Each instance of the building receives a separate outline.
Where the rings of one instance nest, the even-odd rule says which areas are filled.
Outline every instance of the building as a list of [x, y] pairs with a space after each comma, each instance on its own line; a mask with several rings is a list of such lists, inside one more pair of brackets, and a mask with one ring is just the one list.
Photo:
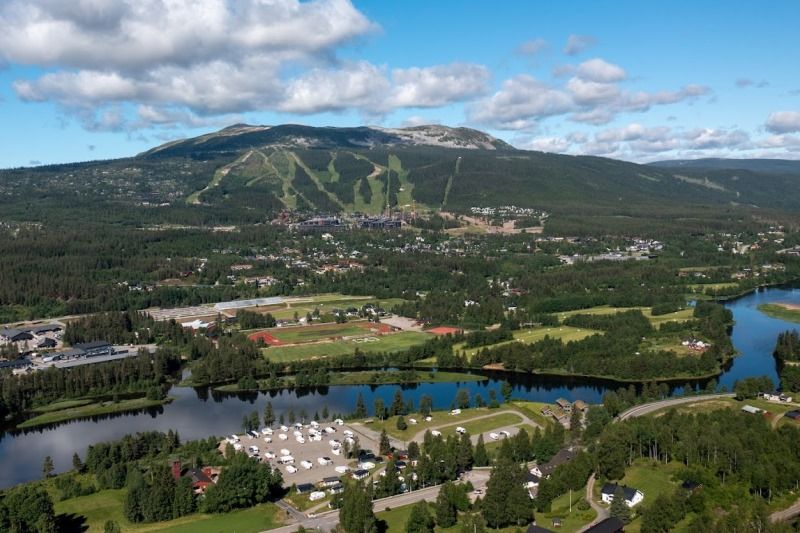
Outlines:
[[44, 338], [37, 344], [36, 348], [39, 349], [52, 349], [56, 348], [57, 344], [56, 340], [55, 340], [51, 338]]
[[14, 328], [9, 328], [0, 330], [0, 340], [8, 342], [19, 342], [31, 340], [35, 337], [28, 331]]
[[740, 409], [744, 412], [751, 414], [758, 414], [762, 413], [762, 409], [753, 406], [747, 405], [745, 405]]
[[[634, 488], [625, 486], [621, 486], [623, 492], [625, 503], [628, 507], [633, 507], [642, 501], [644, 496], [642, 492]], [[610, 504], [614, 500], [618, 485], [610, 483], [606, 483], [601, 490], [601, 498], [604, 503]]]
[[613, 518], [608, 518], [585, 530], [584, 533], [622, 533], [624, 530], [624, 523], [620, 519], [612, 517]]
[[557, 467], [570, 461], [574, 458], [576, 454], [570, 450], [566, 449], [562, 449], [546, 463], [543, 465], [535, 465], [530, 471], [531, 474], [540, 478], [548, 478]]
[[567, 413], [571, 412], [572, 408], [572, 404], [567, 400], [562, 398], [558, 398], [555, 403], [558, 407], [562, 409], [565, 413]]
[[588, 404], [587, 404], [582, 400], [576, 400], [573, 404], [573, 409], [583, 412], [587, 410], [588, 408]]
[[330, 477], [325, 477], [319, 484], [320, 486], [325, 487], [332, 487], [341, 483], [340, 478], [336, 476], [332, 476]]
[[352, 474], [352, 478], [356, 480], [360, 480], [364, 479], [369, 476], [369, 471], [362, 469], [361, 469], [354, 471]]
[[800, 421], [800, 410], [793, 410], [786, 412], [784, 416], [795, 421]]
[[92, 357], [106, 355], [114, 355], [114, 350], [112, 345], [106, 341], [93, 341], [91, 342], [74, 344], [75, 349], [84, 351], [84, 357]]
[[297, 484], [296, 489], [298, 494], [303, 494], [308, 493], [313, 491], [315, 487], [311, 484], [309, 483], [306, 483], [298, 485]]
[[23, 370], [29, 368], [33, 366], [32, 362], [26, 358], [19, 358], [11, 360], [4, 361], [0, 361], [0, 371], [2, 370], [9, 369], [13, 371]]

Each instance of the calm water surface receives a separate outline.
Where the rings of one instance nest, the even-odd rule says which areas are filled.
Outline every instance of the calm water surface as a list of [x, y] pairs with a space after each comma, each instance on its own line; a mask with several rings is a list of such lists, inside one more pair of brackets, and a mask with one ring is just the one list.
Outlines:
[[[277, 416], [292, 408], [298, 416], [304, 410], [310, 416], [327, 406], [331, 414], [352, 412], [359, 392], [363, 395], [371, 412], [375, 397], [380, 397], [389, 405], [398, 385], [373, 386], [334, 386], [310, 390], [273, 392], [242, 395], [218, 394], [207, 390], [175, 387], [168, 393], [176, 399], [168, 405], [142, 412], [69, 422], [50, 428], [20, 432], [6, 432], [0, 436], [0, 488], [40, 477], [43, 458], [50, 454], [58, 471], [71, 468], [71, 457], [76, 451], [83, 457], [89, 444], [118, 438], [127, 433], [149, 430], [177, 430], [182, 439], [187, 440], [216, 435], [224, 435], [240, 431], [242, 416], [256, 410], [262, 414], [268, 401], [272, 402]], [[733, 343], [740, 354], [719, 379], [720, 384], [731, 387], [736, 380], [748, 376], [769, 375], [777, 384], [777, 372], [772, 353], [778, 333], [797, 325], [768, 317], [757, 311], [758, 304], [770, 302], [788, 302], [800, 304], [800, 289], [766, 289], [728, 303], [736, 321], [732, 333]], [[599, 402], [606, 391], [620, 386], [606, 381], [495, 373], [482, 382], [420, 384], [403, 388], [405, 398], [412, 398], [417, 406], [421, 396], [427, 394], [432, 397], [436, 408], [448, 408], [459, 388], [467, 388], [473, 397], [478, 393], [487, 401], [490, 390], [495, 390], [500, 398], [500, 383], [504, 378], [514, 385], [514, 396], [535, 401], [551, 402], [560, 397], [572, 400], [581, 399], [588, 402]]]

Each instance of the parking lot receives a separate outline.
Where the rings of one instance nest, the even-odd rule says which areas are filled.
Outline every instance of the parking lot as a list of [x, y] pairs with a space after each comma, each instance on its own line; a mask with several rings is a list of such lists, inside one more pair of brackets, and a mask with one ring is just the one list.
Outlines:
[[[267, 435], [261, 429], [257, 438], [243, 433], [238, 435], [240, 452], [250, 453], [250, 446], [258, 447], [258, 456], [263, 462], [267, 462], [281, 471], [285, 486], [308, 484], [317, 485], [325, 478], [342, 476], [343, 472], [335, 470], [339, 467], [349, 467], [348, 474], [358, 469], [358, 461], [354, 459], [346, 460], [344, 452], [344, 445], [347, 431], [351, 431], [358, 439], [360, 448], [377, 452], [378, 444], [345, 424], [330, 423], [321, 423], [318, 430], [308, 424], [301, 426], [280, 426], [272, 428], [272, 435]], [[331, 440], [341, 443], [339, 455], [335, 453]], [[288, 464], [284, 464], [281, 458], [289, 456], [294, 460]], [[332, 428], [336, 432], [331, 432], [326, 428]]]

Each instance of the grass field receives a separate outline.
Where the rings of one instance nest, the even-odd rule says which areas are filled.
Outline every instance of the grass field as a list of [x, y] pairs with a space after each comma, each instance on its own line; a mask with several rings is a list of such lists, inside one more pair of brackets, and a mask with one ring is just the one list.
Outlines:
[[351, 323], [338, 324], [334, 323], [317, 325], [301, 326], [282, 328], [271, 328], [273, 329], [264, 330], [283, 343], [288, 344], [311, 342], [337, 337], [365, 335], [370, 331], [363, 326], [367, 322], [349, 322]]
[[345, 309], [349, 307], [359, 308], [366, 304], [371, 303], [388, 310], [405, 301], [399, 298], [379, 299], [368, 296], [354, 296], [331, 293], [312, 296], [286, 299], [285, 307], [281, 309], [274, 309], [269, 312], [277, 319], [293, 319], [295, 311], [302, 317], [318, 308], [322, 314], [328, 313], [335, 309]]
[[48, 405], [32, 409], [33, 412], [38, 413], [46, 413], [84, 406], [95, 402], [91, 399], [76, 399], [74, 400], [66, 400], [49, 404]]
[[540, 402], [523, 401], [517, 400], [513, 400], [509, 403], [533, 421], [538, 423], [543, 427], [544, 427], [555, 422], [551, 417], [546, 417], [541, 414], [541, 410], [545, 407], [549, 406], [552, 407], [552, 404]]
[[330, 342], [291, 346], [275, 346], [266, 348], [262, 351], [263, 355], [272, 361], [286, 362], [312, 358], [327, 357], [352, 354], [358, 348], [367, 354], [378, 352], [398, 352], [423, 343], [432, 337], [426, 333], [410, 331], [405, 331], [387, 335], [370, 337], [378, 340], [367, 342], [357, 342], [353, 340], [341, 340], [334, 342]]
[[741, 401], [731, 398], [724, 398], [709, 400], [702, 400], [702, 397], [698, 397], [698, 401], [693, 403], [683, 404], [675, 407], [659, 410], [649, 414], [648, 416], [661, 416], [671, 409], [677, 409], [679, 413], [690, 413], [711, 412], [723, 409], [731, 409], [740, 410], [743, 406], [748, 405], [761, 409], [770, 413], [773, 425], [788, 423], [789, 424], [795, 424], [796, 423], [788, 419], [784, 419], [783, 415], [788, 411], [798, 408], [796, 404], [787, 404], [767, 401], [760, 399], [749, 399]]
[[[20, 428], [28, 428], [41, 425], [51, 424], [68, 420], [148, 408], [168, 403], [172, 399], [162, 400], [148, 400], [145, 398], [125, 399], [115, 403], [110, 401], [85, 403], [59, 402], [62, 408], [57, 408], [56, 404], [37, 410], [43, 413], [27, 420], [16, 426]], [[71, 403], [75, 406], [65, 408], [64, 405]]]
[[119, 490], [104, 490], [91, 495], [54, 503], [56, 515], [74, 515], [85, 519], [83, 532], [92, 533], [103, 533], [106, 520], [115, 520], [123, 531], [133, 531], [138, 533], [151, 532], [190, 533], [219, 533], [236, 531], [238, 533], [252, 533], [280, 526], [279, 510], [274, 504], [264, 504], [245, 510], [219, 515], [195, 514], [170, 521], [148, 524], [132, 524], [125, 519], [123, 512], [126, 489]]
[[[443, 432], [454, 431], [457, 426], [465, 427], [469, 433], [474, 435], [499, 428], [522, 423], [522, 418], [516, 413], [513, 405], [505, 404], [498, 409], [476, 408], [464, 409], [459, 415], [450, 415], [448, 411], [435, 411], [431, 413], [432, 420], [428, 423], [417, 412], [404, 417], [407, 423], [410, 417], [418, 421], [416, 425], [408, 424], [408, 429], [401, 431], [396, 428], [397, 416], [390, 417], [385, 420], [375, 420], [367, 426], [373, 430], [379, 432], [385, 429], [388, 434], [400, 440], [409, 441], [417, 434], [429, 430], [437, 429]], [[493, 416], [469, 422], [471, 419], [492, 414]]]
[[800, 309], [791, 309], [779, 303], [777, 304], [761, 304], [757, 306], [758, 310], [769, 317], [792, 322], [800, 323]]
[[568, 493], [558, 497], [552, 502], [550, 512], [544, 513], [536, 513], [537, 523], [544, 527], [550, 528], [553, 518], [560, 518], [562, 524], [558, 531], [565, 533], [573, 533], [581, 529], [581, 527], [591, 522], [596, 517], [596, 513], [592, 508], [582, 511], [577, 508], [577, 504], [581, 499], [585, 499], [585, 490], [572, 492], [572, 504], [570, 512], [570, 494]]
[[[670, 493], [679, 485], [679, 481], [672, 478], [681, 470], [682, 464], [673, 462], [668, 464], [656, 463], [641, 459], [634, 461], [632, 466], [626, 469], [624, 478], [618, 483], [639, 489], [644, 495], [644, 500], [633, 509], [639, 512], [654, 501], [659, 495]], [[641, 517], [640, 515], [624, 528], [627, 533], [635, 533], [641, 530]], [[595, 499], [600, 502], [600, 491], [603, 483], [595, 483]]]
[[[554, 338], [560, 339], [565, 343], [571, 341], [581, 340], [589, 336], [600, 332], [595, 330], [565, 326], [560, 326], [556, 327], [541, 327], [513, 331], [514, 341], [506, 341], [492, 345], [492, 348], [513, 342], [533, 343], [543, 339], [547, 336]], [[465, 350], [466, 354], [470, 357], [485, 347], [478, 347]], [[464, 350], [464, 345], [460, 343], [453, 348], [457, 351]]]
[[676, 321], [684, 321], [692, 319], [694, 310], [691, 308], [684, 309], [679, 311], [662, 315], [653, 316], [649, 307], [623, 307], [599, 306], [596, 307], [559, 313], [556, 314], [562, 321], [567, 317], [579, 314], [602, 315], [614, 314], [632, 310], [641, 310], [655, 327], [665, 322]]

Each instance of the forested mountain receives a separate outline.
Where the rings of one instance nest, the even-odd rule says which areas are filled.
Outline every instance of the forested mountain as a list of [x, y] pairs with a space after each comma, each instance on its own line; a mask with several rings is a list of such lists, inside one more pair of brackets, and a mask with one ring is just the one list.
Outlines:
[[[668, 211], [670, 220], [705, 215], [702, 208], [709, 207], [800, 211], [800, 164], [788, 161], [751, 160], [732, 170], [719, 160], [641, 165], [598, 157], [561, 155], [519, 150], [485, 133], [470, 129], [427, 126], [399, 129], [367, 127], [325, 128], [291, 125], [269, 127], [238, 124], [211, 134], [165, 144], [132, 158], [0, 171], [0, 205], [13, 221], [51, 219], [63, 211], [85, 205], [126, 223], [147, 217], [151, 222], [189, 224], [263, 221], [269, 214], [288, 209], [325, 213], [350, 212], [381, 213], [387, 206], [399, 209], [413, 208], [462, 212], [474, 206], [486, 207], [506, 205], [543, 209], [568, 220], [572, 215], [644, 218]], [[159, 208], [155, 214], [142, 215], [140, 208]]]
[[707, 170], [715, 169], [720, 170], [748, 170], [753, 172], [770, 173], [778, 173], [800, 175], [800, 160], [770, 159], [739, 159], [717, 158], [700, 158], [702, 159], [684, 160], [666, 160], [650, 163], [651, 166], [662, 168], [686, 168], [698, 170], [706, 169]]

